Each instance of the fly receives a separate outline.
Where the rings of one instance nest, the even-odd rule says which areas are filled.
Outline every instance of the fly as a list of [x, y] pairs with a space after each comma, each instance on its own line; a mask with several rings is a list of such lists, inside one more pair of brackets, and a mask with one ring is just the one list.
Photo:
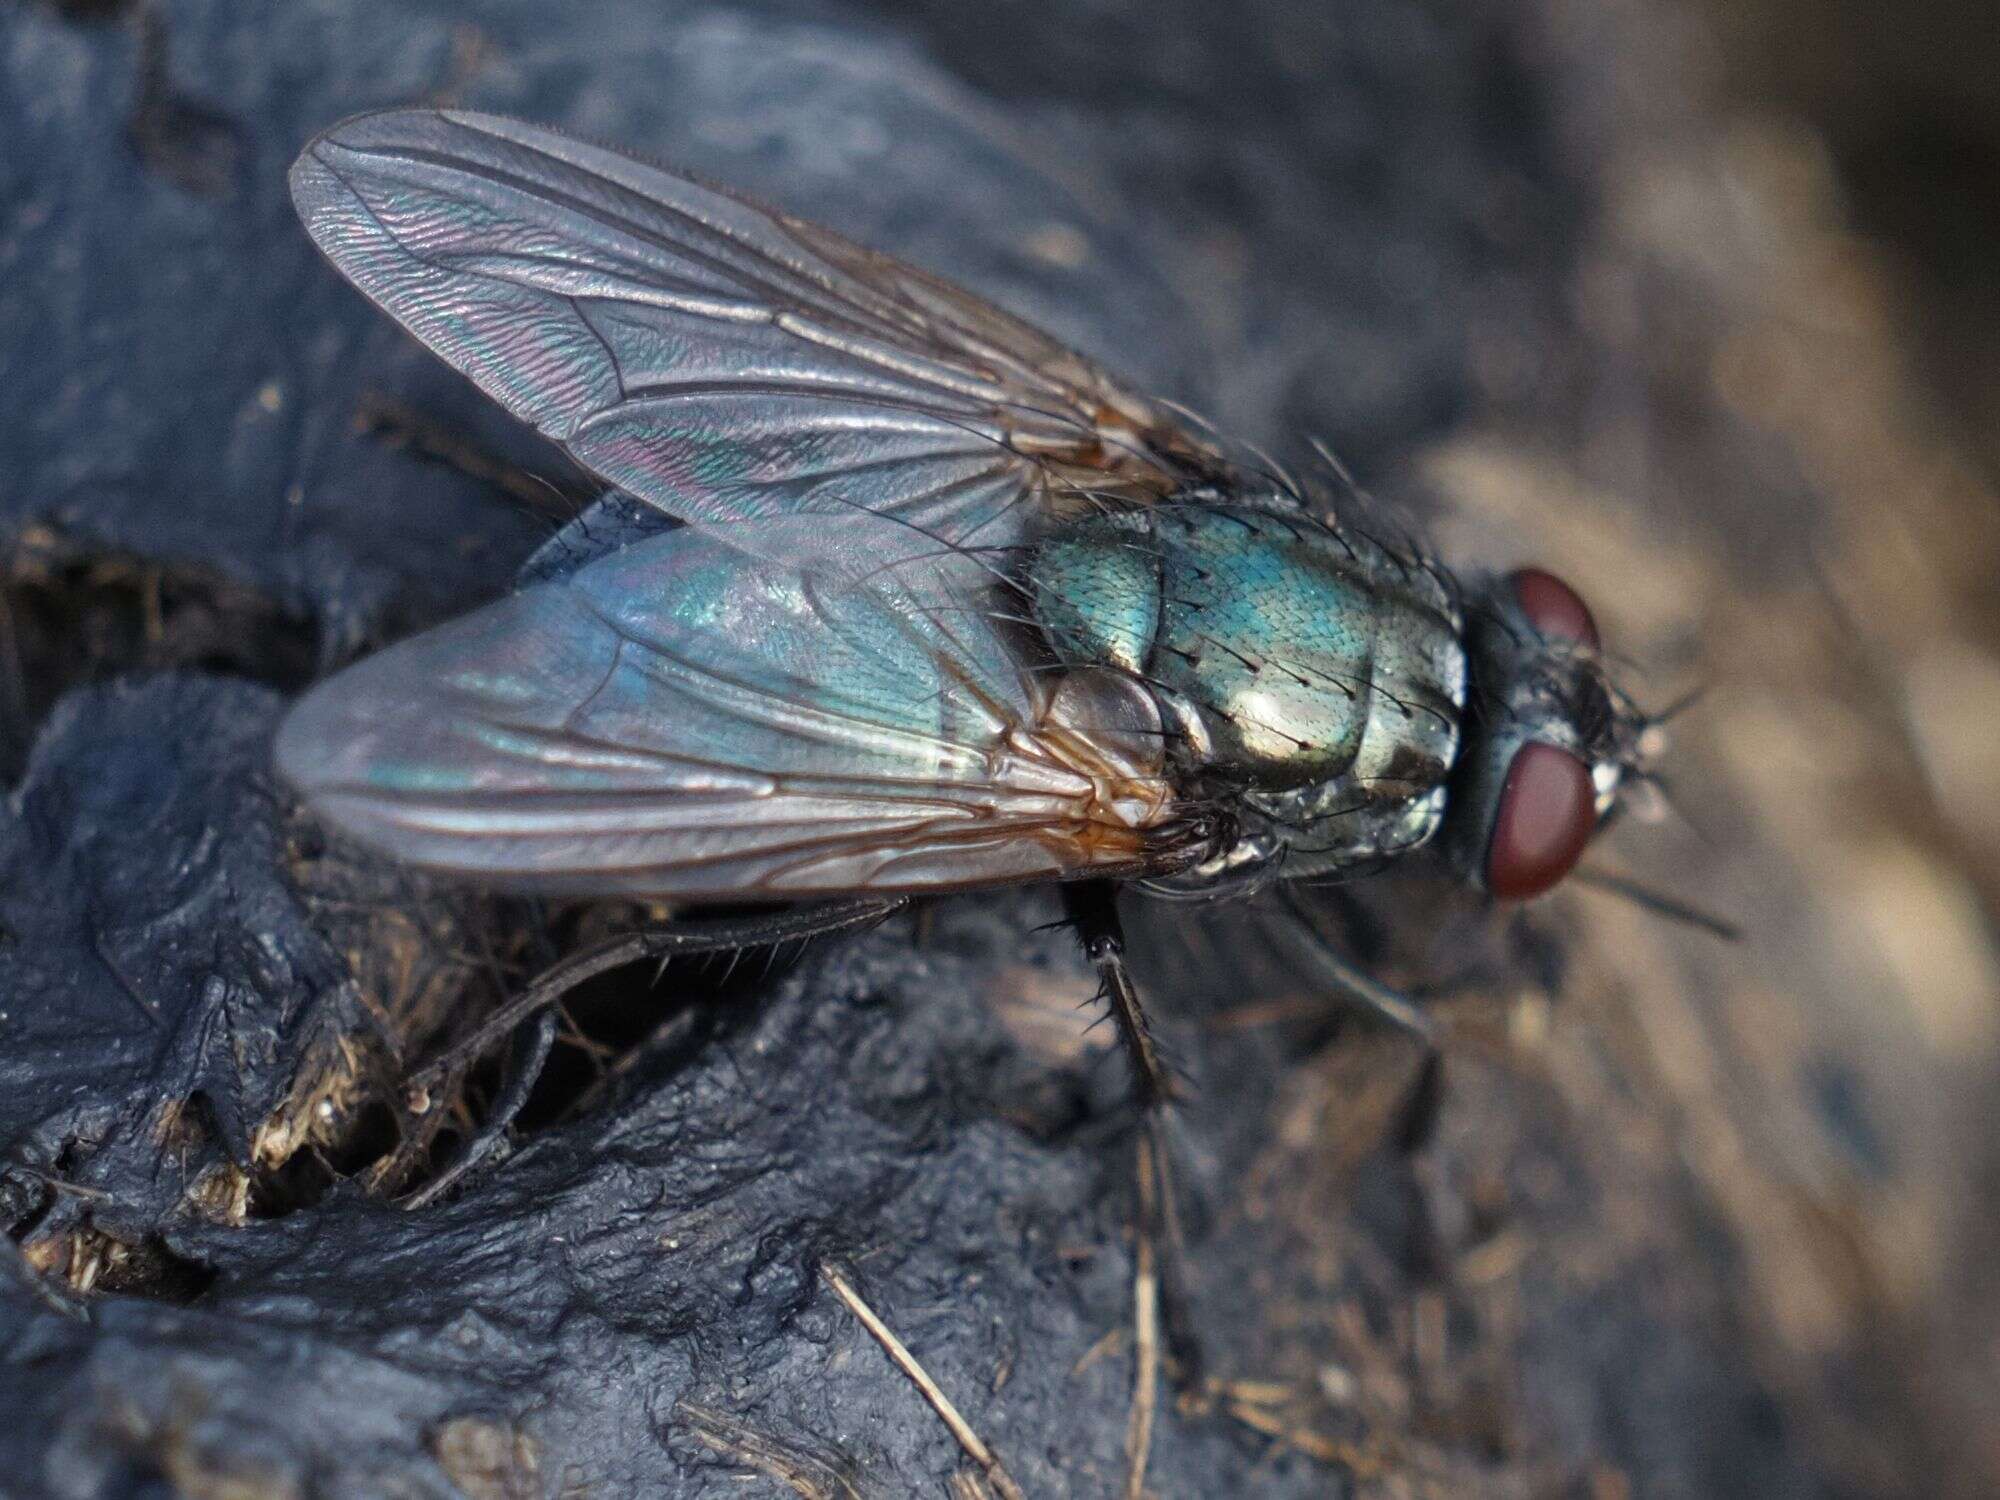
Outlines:
[[[1465, 881], [1507, 901], [1539, 896], [1569, 873], [1637, 765], [1645, 718], [1608, 681], [1591, 612], [1568, 586], [1541, 570], [1462, 580], [1364, 529], [1040, 332], [945, 281], [736, 195], [532, 125], [479, 114], [413, 109], [351, 119], [311, 142], [291, 172], [292, 193], [310, 235], [343, 275], [431, 349], [604, 482], [609, 494], [539, 554], [512, 595], [368, 658], [311, 690], [280, 727], [276, 764], [322, 818], [365, 843], [426, 870], [523, 891], [713, 903], [832, 901], [830, 921], [852, 925], [857, 901], [1060, 880], [1134, 1057], [1149, 1121], [1171, 1092], [1124, 966], [1115, 884], [1191, 897], [1364, 872], [1437, 841]], [[1423, 1027], [1402, 997], [1357, 973], [1348, 987], [1402, 1025]]]

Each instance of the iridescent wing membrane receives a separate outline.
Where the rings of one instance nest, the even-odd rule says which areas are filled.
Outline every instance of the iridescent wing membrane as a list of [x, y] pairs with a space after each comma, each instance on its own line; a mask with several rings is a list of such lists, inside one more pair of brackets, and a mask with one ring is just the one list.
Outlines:
[[[719, 528], [770, 518], [869, 518], [876, 559], [1019, 542], [1047, 507], [1079, 493], [1135, 497], [1170, 493], [1215, 460], [1161, 410], [1034, 329], [949, 284], [808, 223], [547, 130], [481, 115], [407, 110], [352, 119], [312, 143], [292, 170], [293, 195], [310, 234], [343, 274], [439, 355], [609, 483], [684, 520]], [[761, 529], [759, 541], [811, 553], [824, 524]]]
[[631, 544], [364, 661], [309, 693], [279, 731], [278, 766], [334, 824], [410, 863], [522, 888], [696, 898], [932, 889], [1171, 865], [1197, 836], [1166, 781], [1158, 736], [1099, 734], [1064, 710], [1008, 621], [993, 566], [1067, 505], [1144, 502], [1171, 493], [1218, 461], [1145, 402], [1042, 335], [944, 283], [833, 235], [660, 170], [509, 120], [425, 111], [363, 116], [314, 141], [293, 171], [294, 194], [311, 235], [342, 271], [430, 347], [612, 485], [691, 524]]

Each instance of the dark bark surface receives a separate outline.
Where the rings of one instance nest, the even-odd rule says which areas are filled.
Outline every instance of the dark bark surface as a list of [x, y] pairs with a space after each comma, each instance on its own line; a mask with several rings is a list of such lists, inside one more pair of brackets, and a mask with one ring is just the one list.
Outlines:
[[1323, 437], [1370, 487], [1426, 516], [1454, 561], [1545, 560], [1576, 580], [1656, 703], [1706, 680], [1671, 769], [1688, 826], [1621, 830], [1604, 862], [1747, 923], [1733, 950], [1588, 891], [1496, 916], [1419, 874], [1312, 901], [1322, 931], [1393, 980], [1433, 991], [1451, 1077], [1436, 1141], [1408, 1158], [1389, 1139], [1412, 1050], [1344, 1019], [1275, 911], [1129, 906], [1139, 970], [1192, 1096], [1177, 1118], [1206, 1380], [1161, 1402], [1146, 1478], [1152, 1494], [1736, 1496], [1990, 1493], [1997, 1290], [1991, 1277], [1995, 838], [1994, 495], [1902, 357], [1892, 274], [1853, 227], [1813, 136], [1710, 89], [1701, 33], [1652, 6], [1137, 5], [487, 5], [172, 0], [155, 6], [15, 4], [0, 13], [0, 754], [13, 789], [0, 814], [0, 1493], [40, 1496], [982, 1495], [986, 1476], [828, 1284], [842, 1276], [895, 1331], [1029, 1496], [1123, 1494], [1135, 1380], [1133, 1134], [1108, 1028], [1089, 1033], [1091, 982], [1048, 890], [945, 903], [780, 961], [623, 969], [582, 991], [507, 1154], [421, 1210], [399, 1206], [473, 1131], [500, 1081], [490, 1065], [431, 1107], [431, 1158], [389, 1163], [404, 1074], [551, 959], [644, 913], [539, 906], [429, 884], [331, 843], [270, 779], [267, 741], [289, 693], [356, 653], [497, 594], [586, 485], [380, 317], [318, 260], [290, 213], [283, 172], [310, 133], [365, 107], [439, 99], [525, 116], [699, 170], [953, 276], [1255, 441]]

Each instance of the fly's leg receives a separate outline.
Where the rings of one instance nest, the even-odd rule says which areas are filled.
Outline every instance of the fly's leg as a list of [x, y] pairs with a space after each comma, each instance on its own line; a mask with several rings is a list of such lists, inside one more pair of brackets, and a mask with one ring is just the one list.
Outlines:
[[552, 1006], [540, 1011], [519, 1028], [504, 1081], [487, 1120], [469, 1140], [449, 1166], [414, 1191], [397, 1200], [402, 1208], [420, 1209], [438, 1200], [461, 1180], [506, 1150], [511, 1125], [525, 1106], [554, 1047], [558, 1032], [558, 1011]]
[[1143, 1226], [1157, 1252], [1162, 1322], [1184, 1384], [1199, 1382], [1200, 1353], [1189, 1315], [1184, 1247], [1167, 1127], [1168, 1111], [1174, 1096], [1172, 1075], [1158, 1048], [1125, 959], [1126, 941], [1115, 903], [1115, 886], [1103, 880], [1066, 884], [1062, 889], [1065, 908], [1095, 972], [1134, 1073], [1134, 1092], [1151, 1167], [1151, 1192], [1141, 1192]]
[[1160, 1054], [1125, 961], [1126, 941], [1115, 903], [1114, 887], [1107, 881], [1069, 883], [1062, 888], [1067, 913], [1098, 976], [1121, 1039], [1134, 1068], [1137, 1101], [1144, 1110], [1153, 1111], [1172, 1101], [1173, 1078]]
[[[1417, 1156], [1434, 1138], [1444, 1093], [1443, 1061], [1434, 1026], [1409, 997], [1377, 979], [1340, 953], [1321, 931], [1295, 892], [1280, 888], [1280, 901], [1293, 920], [1272, 926], [1273, 934], [1353, 1005], [1415, 1040], [1421, 1049], [1417, 1070], [1393, 1116], [1388, 1138], [1396, 1153], [1407, 1159]], [[1399, 1174], [1400, 1188], [1408, 1205], [1412, 1235], [1407, 1251], [1409, 1272], [1417, 1282], [1435, 1281], [1446, 1269], [1447, 1261], [1418, 1162], [1406, 1161], [1409, 1171]]]
[[1326, 940], [1295, 893], [1281, 886], [1278, 897], [1295, 920], [1284, 925], [1284, 934], [1348, 1001], [1415, 1040], [1422, 1049], [1417, 1073], [1399, 1108], [1392, 1138], [1403, 1155], [1418, 1152], [1433, 1138], [1444, 1093], [1443, 1060], [1434, 1025], [1408, 996], [1385, 984], [1345, 958]]
[[559, 520], [568, 520], [588, 497], [565, 494], [556, 484], [485, 449], [451, 427], [381, 393], [364, 391], [354, 412], [357, 425], [392, 448], [405, 449], [497, 489], [535, 512]]
[[405, 1079], [406, 1126], [403, 1145], [376, 1173], [377, 1182], [396, 1182], [407, 1174], [434, 1135], [437, 1106], [481, 1056], [531, 1021], [534, 1026], [519, 1044], [489, 1118], [445, 1174], [401, 1201], [408, 1207], [423, 1207], [497, 1151], [530, 1095], [554, 1044], [557, 1004], [570, 992], [601, 973], [641, 960], [656, 960], [662, 969], [674, 958], [721, 952], [741, 953], [871, 927], [908, 903], [900, 899], [832, 902], [749, 917], [691, 920], [620, 935], [559, 960], [471, 1032]]

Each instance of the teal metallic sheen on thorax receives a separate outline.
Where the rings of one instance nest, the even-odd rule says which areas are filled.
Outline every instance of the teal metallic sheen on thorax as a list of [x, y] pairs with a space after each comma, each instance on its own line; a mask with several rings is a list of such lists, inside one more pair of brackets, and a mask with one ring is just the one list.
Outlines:
[[1072, 665], [1109, 665], [1134, 674], [1145, 672], [1161, 617], [1162, 559], [1153, 539], [1128, 516], [1109, 515], [1059, 534], [1038, 549], [1029, 580], [1036, 614], [1062, 661]]
[[1182, 757], [1193, 779], [1239, 790], [1293, 851], [1308, 849], [1337, 863], [1428, 838], [1442, 809], [1442, 787], [1455, 757], [1465, 686], [1465, 661], [1456, 604], [1436, 574], [1358, 534], [1344, 533], [1297, 509], [1200, 501], [1088, 516], [1053, 533], [1034, 553], [1026, 578], [1034, 613], [1064, 666], [1111, 666], [1143, 680], [1183, 739]]
[[1201, 510], [1164, 516], [1158, 528], [1164, 562], [1162, 608], [1154, 676], [1208, 712], [1218, 760], [1250, 770], [1262, 786], [1283, 787], [1324, 780], [1351, 765], [1370, 713], [1369, 677], [1378, 617], [1365, 575], [1345, 567], [1346, 555], [1318, 528], [1296, 529], [1256, 511]]

